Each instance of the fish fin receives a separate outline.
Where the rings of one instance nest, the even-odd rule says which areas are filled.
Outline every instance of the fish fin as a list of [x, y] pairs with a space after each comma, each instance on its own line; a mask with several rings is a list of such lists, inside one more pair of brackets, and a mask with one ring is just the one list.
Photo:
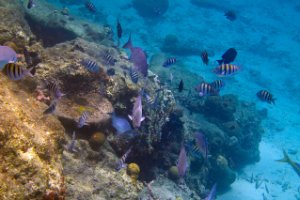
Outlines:
[[289, 162], [290, 159], [288, 155], [284, 149], [283, 151], [284, 157], [281, 159], [275, 161], [282, 162]]
[[32, 71], [34, 67], [31, 67], [27, 69], [26, 68], [25, 75], [32, 77], [34, 77], [34, 75], [30, 72]]
[[277, 99], [276, 98], [272, 98], [271, 103], [273, 103], [275, 106], [275, 102]]
[[145, 119], [144, 115], [141, 119], [141, 122], [145, 120]]
[[217, 61], [220, 66], [223, 62], [223, 60], [217, 60]]
[[132, 48], [132, 42], [131, 37], [131, 33], [130, 33], [128, 41], [123, 45], [123, 48], [128, 48], [128, 49]]
[[132, 120], [134, 118], [130, 115], [128, 115], [129, 119]]

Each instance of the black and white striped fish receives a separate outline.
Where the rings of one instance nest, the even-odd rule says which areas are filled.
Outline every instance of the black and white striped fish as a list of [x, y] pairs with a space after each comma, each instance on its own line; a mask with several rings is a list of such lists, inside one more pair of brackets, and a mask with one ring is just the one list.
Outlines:
[[86, 1], [85, 4], [86, 7], [90, 12], [95, 13], [97, 12], [97, 10], [94, 4], [90, 1]]
[[137, 72], [135, 71], [137, 70], [132, 69], [131, 67], [129, 71], [129, 72], [132, 82], [137, 83], [139, 78], [139, 76]]
[[95, 62], [94, 61], [85, 59], [86, 60], [82, 60], [81, 63], [89, 72], [94, 73], [99, 73], [100, 71], [100, 66]]
[[209, 84], [216, 90], [220, 90], [223, 86], [224, 88], [225, 84], [224, 81], [223, 81], [219, 79], [220, 80], [216, 80]]
[[50, 104], [48, 108], [42, 113], [46, 115], [48, 114], [52, 114], [56, 109], [57, 104], [57, 100], [53, 100]]
[[236, 72], [240, 70], [240, 67], [237, 66], [232, 64], [222, 64], [220, 65], [214, 69], [214, 73], [215, 73], [220, 76], [227, 76], [235, 74]]
[[163, 67], [169, 67], [174, 64], [176, 63], [176, 58], [172, 57], [170, 58], [169, 58], [163, 63]]
[[53, 81], [46, 81], [45, 80], [44, 85], [43, 87], [48, 90], [49, 93], [51, 97], [53, 97], [55, 99], [59, 99], [63, 96], [66, 95], [62, 93], [59, 86], [57, 82]]
[[114, 65], [116, 61], [116, 59], [114, 59], [114, 58], [109, 51], [105, 51], [107, 52], [103, 55], [103, 59], [105, 60], [105, 64], [108, 65]]
[[20, 80], [27, 76], [33, 77], [33, 76], [30, 71], [34, 68], [32, 68], [26, 69], [19, 65], [14, 63], [7, 63], [4, 67], [2, 71], [9, 79], [14, 80]]
[[87, 122], [86, 122], [89, 116], [89, 113], [86, 111], [84, 111], [78, 120], [77, 124], [77, 128], [81, 128], [85, 125], [87, 125]]
[[275, 100], [276, 100], [271, 93], [265, 90], [261, 90], [257, 92], [257, 97], [261, 100], [266, 102], [270, 104], [272, 103], [275, 104]]
[[199, 94], [199, 96], [203, 97], [201, 96], [212, 95], [218, 95], [218, 91], [213, 88], [210, 84], [203, 82], [201, 83], [195, 87], [195, 89]]
[[130, 153], [132, 149], [132, 147], [130, 147], [125, 153], [116, 163], [116, 171], [122, 170], [121, 169], [126, 167], [126, 163], [125, 163], [127, 158]]

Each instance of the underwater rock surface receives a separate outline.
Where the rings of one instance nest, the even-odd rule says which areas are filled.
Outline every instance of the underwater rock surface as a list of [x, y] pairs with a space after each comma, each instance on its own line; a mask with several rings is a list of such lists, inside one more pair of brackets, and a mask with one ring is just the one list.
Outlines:
[[179, 200], [201, 200], [201, 199], [197, 194], [192, 191], [184, 184], [180, 184], [180, 185], [166, 178], [166, 177], [161, 176], [156, 179], [156, 180], [146, 184], [146, 186], [140, 194], [139, 196], [139, 200], [158, 199], [165, 200], [170, 199]]
[[38, 2], [39, 4], [39, 9], [26, 10], [25, 17], [32, 31], [36, 36], [39, 40], [43, 41], [43, 45], [46, 47], [50, 47], [56, 44], [72, 40], [78, 37], [81, 37], [87, 40], [92, 41], [98, 42], [103, 44], [112, 45], [110, 39], [112, 36], [112, 31], [110, 27], [101, 26], [98, 24], [87, 23], [84, 21], [74, 17], [65, 15], [62, 14], [62, 11], [50, 4], [43, 0], [42, 0]]
[[126, 199], [130, 200], [137, 199], [139, 191], [140, 191], [143, 185], [139, 182], [133, 183], [130, 177], [126, 173], [126, 169], [123, 169], [119, 172], [115, 171], [115, 164], [118, 159], [114, 151], [107, 142], [97, 151], [92, 150], [86, 140], [78, 140], [77, 145], [78, 152], [72, 153], [64, 150], [63, 159], [64, 171], [66, 186], [68, 189], [66, 193], [66, 199], [88, 199], [92, 200], [101, 199], [108, 199], [115, 200]]
[[0, 175], [1, 179], [0, 184], [0, 199], [33, 199], [40, 200], [45, 196], [46, 200], [49, 196], [64, 197], [64, 177], [62, 173], [62, 143], [64, 139], [64, 128], [54, 116], [42, 117], [42, 113], [46, 106], [39, 102], [22, 90], [15, 83], [11, 82], [1, 74], [0, 79], [1, 88], [0, 89], [0, 146], [0, 157], [1, 161], [0, 166]]
[[[0, 16], [2, 20], [0, 22], [0, 44], [3, 44], [8, 41], [13, 42], [18, 46], [23, 46], [31, 42], [34, 38], [34, 37], [31, 32], [30, 28], [27, 23], [24, 19], [24, 14], [22, 10], [22, 6], [21, 6], [19, 1], [15, 0], [8, 1], [2, 0], [0, 0]], [[18, 12], [15, 11], [17, 10]]]

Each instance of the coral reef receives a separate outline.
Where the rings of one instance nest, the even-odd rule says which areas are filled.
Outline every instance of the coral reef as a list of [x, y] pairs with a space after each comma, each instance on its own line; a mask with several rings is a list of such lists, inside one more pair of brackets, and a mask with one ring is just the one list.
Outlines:
[[128, 163], [127, 170], [127, 174], [131, 177], [133, 184], [136, 184], [140, 171], [140, 166], [139, 168], [138, 164], [134, 163], [130, 163], [129, 165]]
[[137, 199], [138, 194], [142, 187], [141, 183], [138, 181], [133, 185], [132, 180], [126, 173], [125, 168], [119, 172], [114, 171], [114, 164], [118, 159], [115, 154], [115, 153], [107, 142], [101, 146], [100, 150], [94, 151], [86, 140], [79, 139], [77, 143], [78, 152], [74, 154], [64, 151], [63, 158], [65, 181], [67, 189], [66, 194], [66, 199], [89, 199], [94, 200], [99, 199], [109, 199], [113, 200], [126, 199]]
[[156, 180], [152, 182], [145, 188], [143, 190], [140, 194], [139, 197], [140, 200], [157, 199], [179, 199], [188, 200], [186, 199], [195, 200], [201, 200], [201, 199], [197, 194], [190, 190], [185, 184], [179, 185], [163, 176], [159, 176]]
[[[21, 47], [25, 45], [28, 45], [34, 38], [30, 30], [30, 28], [24, 19], [24, 15], [22, 7], [19, 1], [15, 0], [10, 1], [0, 0], [0, 5], [4, 5], [0, 7], [0, 16], [2, 20], [1, 19], [0, 25], [1, 29], [0, 34], [0, 44], [3, 44], [7, 42], [11, 42], [15, 43], [17, 47]], [[15, 11], [18, 10], [18, 12]]]
[[133, 6], [137, 11], [140, 16], [145, 17], [151, 19], [161, 17], [167, 10], [169, 6], [169, 1], [167, 0], [154, 0], [150, 1], [146, 0], [133, 0], [132, 2]]
[[49, 195], [53, 195], [60, 199], [64, 199], [64, 177], [62, 173], [62, 161], [61, 157], [62, 151], [62, 143], [64, 139], [64, 129], [58, 120], [51, 116], [43, 118], [42, 113], [46, 106], [38, 102], [30, 95], [23, 91], [16, 83], [9, 80], [0, 73], [0, 82], [3, 87], [0, 88], [0, 100], [1, 104], [0, 111], [0, 155], [1, 161], [0, 166], [1, 170], [0, 175], [1, 179], [0, 188], [0, 199], [28, 199], [37, 200], [42, 199], [43, 195], [47, 200]]
[[[27, 78], [19, 82], [10, 82], [4, 76], [0, 76], [1, 85], [6, 85], [0, 89], [1, 112], [0, 129], [0, 139], [1, 173], [0, 195], [4, 195], [12, 199], [52, 199], [63, 199], [66, 194], [66, 199], [139, 199], [157, 198], [162, 199], [197, 199], [204, 198], [211, 186], [217, 181], [219, 189], [226, 189], [235, 179], [235, 170], [259, 159], [258, 145], [263, 131], [260, 124], [266, 112], [256, 110], [255, 105], [240, 100], [234, 95], [215, 96], [202, 98], [185, 88], [192, 88], [203, 78], [185, 71], [183, 63], [177, 62], [175, 83], [179, 82], [181, 78], [185, 81], [184, 92], [171, 91], [168, 87], [167, 75], [160, 63], [167, 57], [162, 54], [155, 55], [151, 61], [151, 70], [146, 78], [139, 77], [137, 84], [131, 80], [130, 73], [132, 66], [124, 52], [113, 45], [112, 34], [110, 27], [87, 22], [70, 16], [69, 11], [60, 12], [52, 5], [43, 0], [39, 1], [40, 9], [24, 10], [25, 2], [13, 0], [9, 3], [0, 0], [2, 21], [0, 23], [0, 44], [9, 45], [21, 54], [27, 49], [31, 61], [29, 65], [26, 58], [21, 56], [19, 63], [36, 68], [34, 79]], [[189, 172], [185, 178], [186, 185], [179, 184], [176, 163], [181, 144], [194, 140], [193, 135], [195, 131], [202, 131], [208, 141], [209, 159], [190, 155], [190, 165]], [[143, 114], [146, 118], [139, 128], [121, 136], [112, 126], [112, 112], [126, 120], [138, 95], [142, 95]], [[195, 42], [181, 41], [174, 35], [167, 35], [162, 48], [165, 52], [183, 55], [198, 55], [201, 50]], [[133, 0], [133, 5], [142, 17], [160, 17], [168, 10], [168, 1], [153, 1]], [[54, 82], [64, 95], [60, 96], [53, 116], [41, 116], [51, 101], [51, 92], [42, 90], [41, 84], [48, 82]], [[115, 172], [115, 164], [130, 146], [131, 151], [126, 162], [130, 164], [119, 172]], [[95, 73], [82, 64], [83, 59], [93, 62], [99, 67]], [[83, 126], [78, 127], [78, 119], [86, 110], [89, 114]], [[62, 151], [65, 136], [72, 147]], [[155, 179], [152, 183], [147, 183], [139, 197], [142, 186], [141, 181], [149, 181]], [[105, 72], [112, 68], [116, 75], [109, 75]], [[158, 175], [167, 172], [170, 179]], [[70, 5], [77, 2], [59, 0]], [[8, 188], [13, 183], [16, 187]], [[21, 12], [13, 12], [18, 8]], [[187, 45], [192, 43], [196, 46]]]
[[106, 139], [106, 137], [104, 133], [100, 132], [97, 132], [93, 134], [90, 139], [89, 142], [92, 148], [96, 149], [103, 145]]
[[111, 45], [112, 30], [108, 27], [104, 26], [99, 26], [99, 24], [89, 24], [84, 21], [77, 18], [71, 17], [67, 15], [63, 15], [58, 9], [51, 4], [43, 0], [39, 1], [39, 9], [26, 10], [25, 18], [29, 25], [32, 32], [36, 35], [37, 39], [42, 41], [44, 46], [47, 47], [53, 46], [56, 44], [72, 40], [78, 37], [80, 37], [90, 41], [93, 41], [104, 44]]
[[179, 179], [178, 168], [175, 166], [171, 166], [168, 171], [168, 177], [172, 180], [177, 181]]

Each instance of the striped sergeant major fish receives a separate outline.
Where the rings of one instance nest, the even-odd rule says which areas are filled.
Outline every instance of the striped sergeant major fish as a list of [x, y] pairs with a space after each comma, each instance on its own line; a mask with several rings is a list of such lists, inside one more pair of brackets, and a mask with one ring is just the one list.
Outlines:
[[232, 64], [222, 64], [220, 65], [213, 70], [213, 72], [220, 76], [227, 76], [235, 74], [236, 72], [240, 70], [240, 67], [237, 66]]
[[165, 67], [169, 67], [174, 64], [176, 63], [176, 58], [172, 57], [170, 58], [169, 58], [164, 62], [162, 66]]
[[199, 94], [199, 96], [204, 97], [202, 96], [212, 95], [210, 96], [217, 95], [218, 95], [218, 91], [211, 86], [210, 84], [203, 82], [201, 83], [197, 86], [196, 85], [195, 89]]
[[87, 111], [84, 111], [78, 120], [77, 124], [77, 128], [81, 128], [85, 125], [87, 125], [87, 122], [86, 122], [88, 118], [89, 115]]
[[66, 95], [62, 93], [59, 86], [57, 82], [53, 81], [46, 81], [48, 80], [44, 81], [43, 85], [42, 86], [43, 89], [47, 89], [50, 95], [51, 96], [55, 99], [59, 99], [63, 96]]
[[86, 1], [85, 4], [86, 7], [90, 12], [95, 13], [97, 12], [97, 10], [94, 4], [90, 1]]
[[27, 76], [33, 77], [33, 76], [30, 71], [34, 68], [33, 67], [28, 69], [26, 69], [19, 65], [14, 63], [7, 63], [4, 67], [2, 72], [10, 79], [15, 81], [20, 80]]
[[215, 90], [219, 90], [225, 86], [225, 85], [224, 81], [223, 81], [219, 79], [220, 80], [216, 80], [210, 83], [210, 86], [214, 88]]
[[132, 149], [132, 147], [130, 147], [125, 153], [116, 163], [116, 171], [120, 171], [121, 169], [126, 167], [127, 166], [125, 162], [126, 162], [126, 160]]
[[139, 77], [138, 73], [137, 72], [137, 71], [132, 68], [130, 68], [129, 72], [131, 79], [133, 83], [138, 83]]
[[99, 73], [100, 71], [100, 66], [95, 62], [91, 60], [85, 59], [80, 62], [89, 72], [94, 73]]
[[299, 177], [300, 175], [300, 163], [298, 163], [290, 159], [290, 158], [286, 152], [287, 151], [283, 150], [284, 158], [283, 158], [279, 160], [276, 161], [280, 162], [284, 162], [289, 164], [297, 174]]
[[271, 93], [265, 90], [261, 90], [257, 92], [257, 97], [262, 101], [264, 101], [270, 104], [273, 104], [271, 103], [275, 104], [275, 100], [276, 100]]

